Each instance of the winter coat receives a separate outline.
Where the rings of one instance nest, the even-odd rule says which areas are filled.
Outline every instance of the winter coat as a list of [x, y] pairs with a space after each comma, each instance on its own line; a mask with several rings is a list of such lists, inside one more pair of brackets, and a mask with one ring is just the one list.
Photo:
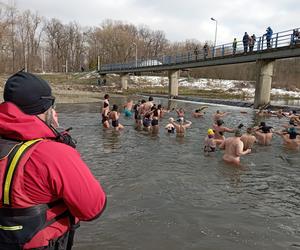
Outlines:
[[[105, 194], [98, 181], [93, 175], [76, 150], [66, 144], [54, 141], [56, 134], [41, 120], [36, 116], [24, 114], [19, 108], [12, 103], [5, 102], [0, 105], [0, 136], [6, 139], [24, 141], [40, 138], [45, 139], [35, 145], [27, 160], [23, 165], [22, 174], [18, 174], [18, 183], [22, 184], [22, 192], [17, 188], [12, 188], [12, 199], [11, 206], [17, 208], [24, 208], [42, 204], [46, 204], [58, 200], [63, 200], [64, 204], [47, 211], [47, 220], [52, 218], [67, 208], [76, 220], [87, 221], [91, 220], [99, 216], [105, 206], [106, 200]], [[69, 218], [63, 218], [38, 232], [24, 247], [24, 249], [36, 248], [49, 245], [49, 240], [60, 237], [69, 230]], [[1, 184], [0, 189], [1, 194], [3, 187]]]

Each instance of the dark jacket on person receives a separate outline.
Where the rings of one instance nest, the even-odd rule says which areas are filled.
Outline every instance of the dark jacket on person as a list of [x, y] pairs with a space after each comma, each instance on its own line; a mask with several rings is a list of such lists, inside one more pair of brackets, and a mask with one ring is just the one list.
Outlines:
[[243, 44], [248, 44], [250, 39], [249, 35], [246, 33], [245, 34], [243, 37]]
[[268, 32], [264, 35], [266, 35], [266, 39], [269, 39], [267, 40], [271, 39], [271, 38], [273, 34], [273, 31], [269, 26], [266, 31]]

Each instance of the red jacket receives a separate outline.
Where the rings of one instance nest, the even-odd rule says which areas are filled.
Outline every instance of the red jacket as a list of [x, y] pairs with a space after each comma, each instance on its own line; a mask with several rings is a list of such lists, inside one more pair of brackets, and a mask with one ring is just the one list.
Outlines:
[[[12, 201], [11, 203], [13, 207], [28, 207], [40, 204], [48, 203], [59, 199], [63, 199], [65, 205], [51, 209], [47, 213], [47, 220], [54, 217], [67, 207], [74, 217], [80, 220], [85, 221], [91, 220], [95, 218], [101, 213], [104, 208], [106, 200], [105, 194], [100, 185], [81, 158], [78, 152], [71, 147], [62, 143], [53, 141], [56, 136], [54, 133], [45, 123], [35, 116], [25, 114], [17, 107], [13, 103], [5, 102], [0, 105], [0, 136], [8, 139], [23, 140], [30, 140], [40, 138], [48, 139], [40, 142], [34, 147], [29, 158], [24, 166], [24, 172], [17, 177], [23, 179], [18, 183], [23, 183], [21, 192], [19, 187], [12, 189]], [[52, 224], [35, 235], [32, 240], [25, 245], [25, 249], [34, 248], [48, 245], [48, 241], [62, 235], [68, 230], [69, 224], [69, 218], [64, 218]], [[4, 185], [0, 185], [1, 190]]]

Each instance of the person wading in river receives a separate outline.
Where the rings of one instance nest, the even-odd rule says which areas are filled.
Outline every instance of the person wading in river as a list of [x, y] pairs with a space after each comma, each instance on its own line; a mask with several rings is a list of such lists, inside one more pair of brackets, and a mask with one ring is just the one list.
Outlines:
[[240, 140], [244, 143], [244, 147], [243, 150], [252, 149], [252, 148], [254, 144], [257, 140], [255, 136], [251, 133], [253, 133], [253, 130], [250, 126], [248, 129], [247, 127], [247, 132], [241, 136]]
[[232, 112], [220, 112], [218, 109], [215, 114], [213, 116], [213, 121], [216, 122], [218, 120], [220, 120], [225, 116], [231, 113]]
[[102, 124], [104, 128], [108, 128], [110, 127], [109, 122], [109, 111], [110, 113], [109, 106], [109, 96], [110, 95], [106, 94], [105, 93], [104, 98], [102, 109], [101, 112], [102, 120]]
[[225, 140], [224, 132], [225, 134], [225, 132], [229, 132], [231, 133], [235, 131], [234, 129], [223, 126], [224, 122], [223, 120], [217, 120], [216, 123], [213, 124], [213, 129], [215, 133], [215, 139], [221, 140]]
[[273, 134], [273, 127], [269, 126], [267, 126], [265, 122], [261, 122], [259, 127], [254, 127], [255, 135], [259, 144], [264, 145], [270, 145], [271, 143], [272, 138]]
[[118, 107], [117, 105], [113, 105], [113, 107], [109, 115], [109, 119], [113, 120], [112, 121], [112, 127], [117, 131], [124, 128], [124, 126], [123, 125], [119, 123], [120, 113], [118, 111]]
[[220, 145], [220, 149], [224, 149], [225, 151], [223, 156], [223, 160], [228, 163], [230, 163], [238, 165], [240, 164], [240, 156], [248, 154], [251, 152], [251, 149], [248, 149], [244, 151], [243, 150], [244, 145], [240, 138], [241, 136], [242, 135], [240, 130], [238, 129], [236, 130], [235, 131], [235, 135], [234, 137], [230, 137], [224, 140]]
[[283, 140], [283, 144], [288, 148], [291, 149], [295, 149], [299, 150], [300, 146], [300, 135], [297, 131], [295, 127], [291, 127], [279, 132], [274, 132], [277, 134], [281, 136]]
[[184, 121], [184, 118], [182, 117], [180, 118], [179, 119], [179, 123], [176, 123], [173, 118], [169, 120], [171, 124], [175, 127], [176, 135], [180, 136], [184, 136], [186, 129], [190, 127], [192, 123], [191, 121]]
[[204, 153], [207, 155], [212, 152], [215, 152], [216, 150], [217, 144], [219, 144], [223, 142], [223, 140], [219, 140], [214, 138], [215, 133], [214, 132], [212, 129], [208, 129], [207, 134], [204, 141]]
[[59, 133], [53, 126], [53, 108], [55, 99], [48, 83], [32, 74], [20, 71], [9, 78], [4, 87], [4, 102], [0, 104], [0, 177], [2, 185], [0, 185], [1, 198], [0, 209], [0, 249], [7, 250], [14, 249], [43, 249], [60, 250], [71, 249], [75, 229], [80, 221], [89, 221], [97, 218], [105, 208], [106, 196], [100, 185], [75, 149], [75, 143], [71, 136], [66, 133]]

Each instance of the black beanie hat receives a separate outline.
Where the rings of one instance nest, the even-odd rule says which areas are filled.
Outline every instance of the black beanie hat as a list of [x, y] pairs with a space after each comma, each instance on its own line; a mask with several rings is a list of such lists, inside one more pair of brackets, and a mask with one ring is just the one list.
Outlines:
[[27, 114], [34, 115], [41, 114], [48, 110], [53, 104], [55, 99], [51, 94], [51, 88], [47, 82], [30, 73], [20, 71], [10, 77], [7, 81], [4, 88], [4, 100], [13, 103], [20, 108], [23, 112]]

